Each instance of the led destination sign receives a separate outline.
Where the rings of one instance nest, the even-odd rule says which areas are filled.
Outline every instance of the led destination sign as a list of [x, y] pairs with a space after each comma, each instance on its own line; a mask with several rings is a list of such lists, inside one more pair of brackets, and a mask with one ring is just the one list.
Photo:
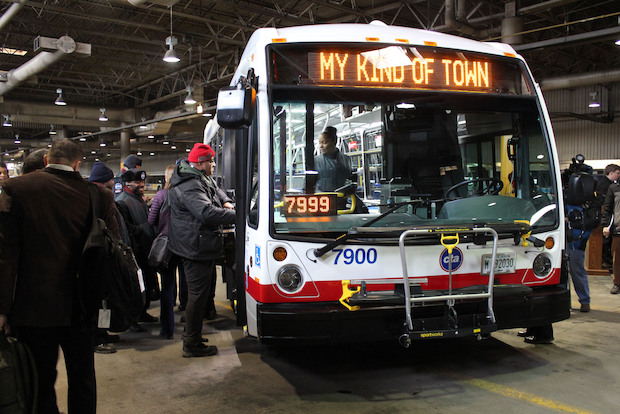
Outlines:
[[474, 89], [479, 88], [488, 89], [491, 85], [490, 63], [486, 61], [476, 60], [421, 58], [415, 56], [412, 60], [403, 54], [401, 58], [389, 56], [399, 54], [387, 52], [382, 54], [381, 50], [363, 53], [343, 53], [331, 52], [309, 53], [308, 58], [309, 77], [320, 83], [338, 83], [364, 85], [380, 84], [404, 87], [425, 86], [442, 86], [448, 89], [457, 88], [463, 88]]
[[524, 87], [520, 66], [515, 60], [469, 52], [455, 51], [431, 47], [387, 46], [370, 49], [368, 45], [358, 46], [326, 44], [327, 45], [291, 46], [273, 46], [272, 65], [275, 84], [282, 84], [289, 80], [299, 85], [312, 85], [319, 86], [423, 89], [468, 92], [479, 92], [513, 94], [530, 94]]
[[283, 212], [285, 216], [327, 216], [336, 214], [336, 194], [317, 194], [315, 195], [289, 195], [285, 196], [285, 208]]

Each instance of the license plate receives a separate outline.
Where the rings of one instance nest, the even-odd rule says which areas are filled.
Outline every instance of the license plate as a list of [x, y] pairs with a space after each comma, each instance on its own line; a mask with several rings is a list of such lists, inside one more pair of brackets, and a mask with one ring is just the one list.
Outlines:
[[[496, 255], [495, 274], [515, 273], [516, 257], [516, 253], [497, 253]], [[491, 261], [492, 255], [490, 254], [483, 254], [482, 257], [482, 269], [481, 274], [486, 275], [490, 274]]]

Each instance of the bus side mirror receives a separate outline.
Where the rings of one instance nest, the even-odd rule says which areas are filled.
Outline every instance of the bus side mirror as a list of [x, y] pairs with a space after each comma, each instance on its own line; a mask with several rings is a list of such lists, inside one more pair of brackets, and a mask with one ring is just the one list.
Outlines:
[[256, 92], [254, 88], [250, 87], [244, 87], [238, 88], [233, 86], [220, 89], [218, 94], [217, 111], [217, 118], [219, 125], [225, 128], [238, 128], [251, 125], [254, 115], [254, 111], [256, 99]]

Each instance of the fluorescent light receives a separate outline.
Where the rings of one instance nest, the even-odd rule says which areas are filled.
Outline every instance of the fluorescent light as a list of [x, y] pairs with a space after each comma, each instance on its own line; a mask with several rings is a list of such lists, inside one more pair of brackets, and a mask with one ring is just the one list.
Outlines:
[[100, 108], [101, 114], [99, 118], [98, 119], [99, 121], [104, 122], [108, 121], [108, 118], [105, 113], [106, 109], [107, 108]]
[[24, 56], [27, 52], [28, 51], [16, 49], [3, 47], [0, 47], [0, 52], [1, 54], [5, 54], [19, 56]]

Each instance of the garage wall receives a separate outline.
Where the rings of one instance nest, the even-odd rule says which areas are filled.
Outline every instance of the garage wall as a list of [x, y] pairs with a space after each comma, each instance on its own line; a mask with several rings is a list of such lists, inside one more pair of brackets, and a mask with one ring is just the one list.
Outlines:
[[[567, 112], [592, 117], [599, 120], [608, 119], [610, 108], [612, 112], [620, 107], [620, 84], [615, 84], [608, 87], [597, 85], [566, 90], [556, 90], [543, 92], [551, 118], [558, 149], [560, 162], [563, 167], [569, 164], [572, 157], [579, 153], [584, 154], [587, 163], [598, 169], [598, 164], [605, 164], [620, 161], [620, 111], [616, 112], [616, 119], [611, 122], [605, 123], [568, 116]], [[588, 108], [590, 94], [596, 90], [602, 97], [602, 107], [597, 109]]]

